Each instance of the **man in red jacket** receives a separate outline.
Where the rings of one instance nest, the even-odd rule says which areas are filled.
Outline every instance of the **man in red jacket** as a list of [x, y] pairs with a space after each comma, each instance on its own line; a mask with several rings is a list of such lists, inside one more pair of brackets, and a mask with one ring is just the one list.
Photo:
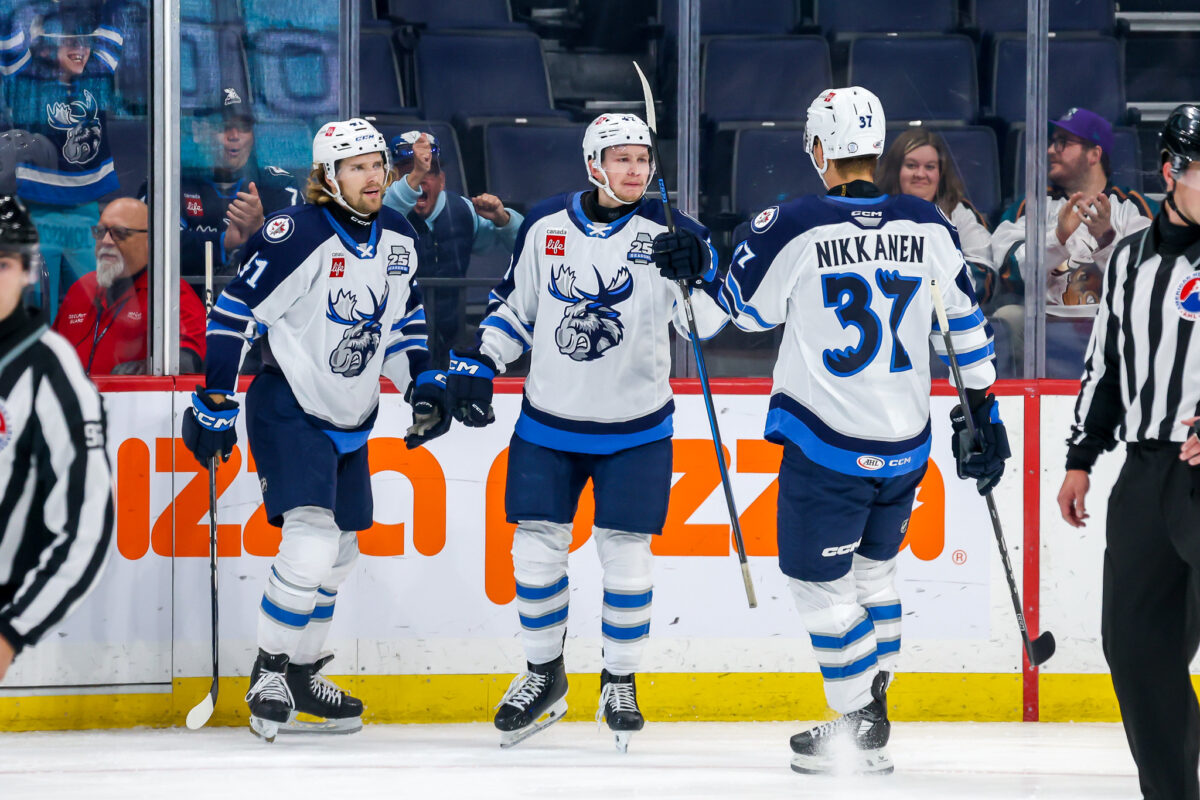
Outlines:
[[[148, 370], [147, 349], [150, 306], [148, 263], [148, 210], [144, 202], [131, 198], [121, 198], [110, 203], [104, 210], [95, 229], [97, 270], [80, 278], [71, 286], [59, 310], [53, 328], [74, 346], [88, 374], [146, 374]], [[181, 280], [180, 285], [180, 370], [185, 373], [201, 373], [205, 347], [205, 311], [195, 293]]]

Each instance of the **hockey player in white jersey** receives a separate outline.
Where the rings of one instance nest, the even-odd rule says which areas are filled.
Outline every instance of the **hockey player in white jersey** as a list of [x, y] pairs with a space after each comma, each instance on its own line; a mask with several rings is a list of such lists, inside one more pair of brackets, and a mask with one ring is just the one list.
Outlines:
[[[677, 279], [700, 283], [715, 277], [715, 260], [705, 227], [678, 213], [678, 232], [668, 235], [661, 200], [642, 197], [655, 169], [650, 157], [650, 130], [640, 118], [627, 114], [603, 114], [587, 126], [583, 140], [584, 167], [596, 189], [559, 195], [534, 206], [519, 229], [511, 268], [493, 291], [476, 350], [452, 351], [447, 375], [453, 415], [469, 427], [492, 423], [492, 377], [532, 348], [521, 413], [510, 443], [505, 503], [507, 520], [517, 524], [512, 550], [518, 611], [528, 670], [514, 679], [494, 718], [504, 747], [511, 746], [561, 718], [566, 710], [567, 679], [563, 658], [569, 595], [567, 568], [573, 518], [583, 486], [590, 477], [595, 497], [594, 538], [603, 568], [601, 699], [596, 721], [607, 721], [621, 751], [644, 722], [636, 697], [635, 676], [649, 631], [652, 590], [651, 536], [663, 530], [672, 476], [672, 412], [668, 321], [674, 321], [678, 335], [688, 336]], [[696, 315], [701, 337], [715, 336], [728, 318], [710, 297], [696, 291]]]
[[[215, 454], [227, 460], [235, 443], [236, 385], [239, 364], [251, 340], [263, 335], [263, 368], [246, 392], [247, 428], [269, 522], [282, 528], [282, 538], [260, 605], [257, 655], [247, 696], [253, 732], [271, 741], [279, 729], [350, 733], [360, 729], [363, 704], [320, 674], [332, 656], [322, 653], [338, 590], [358, 555], [357, 532], [371, 527], [373, 511], [366, 443], [377, 413], [382, 373], [412, 402], [415, 423], [405, 441], [412, 448], [444, 432], [451, 423], [445, 404], [444, 374], [429, 369], [424, 312], [416, 280], [415, 234], [406, 218], [381, 205], [391, 169], [386, 141], [367, 121], [353, 119], [325, 124], [315, 136], [306, 204], [277, 212], [247, 241], [242, 269], [217, 300], [208, 320], [206, 386], [197, 388], [183, 421], [184, 442], [203, 465]], [[297, 713], [323, 718], [318, 724], [295, 721]]]
[[883, 194], [870, 182], [884, 145], [885, 119], [879, 99], [860, 86], [825, 91], [809, 106], [804, 146], [829, 191], [765, 209], [752, 220], [748, 237], [737, 245], [728, 274], [715, 293], [738, 327], [754, 332], [784, 325], [765, 431], [766, 439], [785, 446], [779, 479], [778, 531], [779, 559], [819, 664], [829, 705], [842, 716], [791, 738], [794, 771], [831, 772], [838, 741], [851, 742], [853, 771], [885, 773], [894, 769], [885, 748], [889, 733], [885, 694], [900, 651], [900, 601], [894, 583], [896, 558], [926, 466], [930, 445], [928, 340], [945, 359], [943, 340], [932, 317], [930, 281], [936, 279], [945, 296], [950, 327], [975, 423], [985, 443], [980, 453], [967, 442], [961, 408], [952, 414], [959, 475], [978, 479], [981, 493], [998, 482], [1009, 447], [990, 387], [994, 379], [992, 332], [977, 304], [954, 228], [936, 206], [913, 196]]

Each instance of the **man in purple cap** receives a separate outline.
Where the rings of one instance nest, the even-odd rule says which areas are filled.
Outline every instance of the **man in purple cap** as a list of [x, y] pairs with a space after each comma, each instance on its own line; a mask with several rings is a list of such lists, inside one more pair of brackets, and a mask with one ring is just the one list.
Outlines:
[[[1048, 314], [1060, 317], [1094, 317], [1101, 290], [1100, 278], [1106, 268], [1115, 242], [1149, 225], [1157, 207], [1137, 192], [1111, 184], [1111, 157], [1114, 141], [1111, 123], [1093, 112], [1082, 108], [1071, 108], [1058, 120], [1051, 122], [1048, 156], [1047, 245], [1041, 264], [1027, 264], [1025, 248], [1025, 197], [1008, 209], [992, 236], [991, 249], [1006, 295], [999, 295], [992, 317], [1003, 320], [1012, 331], [1013, 351], [1019, 356], [1024, 344], [1024, 275], [1045, 274]], [[1068, 367], [1082, 366], [1082, 352], [1078, 364]], [[1077, 374], [1055, 376], [1075, 378]]]

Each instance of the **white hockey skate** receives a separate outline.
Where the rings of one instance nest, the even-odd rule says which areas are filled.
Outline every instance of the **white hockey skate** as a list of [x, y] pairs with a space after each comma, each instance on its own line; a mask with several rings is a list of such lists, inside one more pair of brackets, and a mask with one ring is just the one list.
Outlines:
[[565, 697], [567, 690], [567, 680], [562, 655], [555, 660], [543, 665], [528, 664], [526, 672], [514, 678], [497, 708], [494, 724], [501, 733], [501, 748], [510, 748], [558, 721], [565, 715], [568, 707]]

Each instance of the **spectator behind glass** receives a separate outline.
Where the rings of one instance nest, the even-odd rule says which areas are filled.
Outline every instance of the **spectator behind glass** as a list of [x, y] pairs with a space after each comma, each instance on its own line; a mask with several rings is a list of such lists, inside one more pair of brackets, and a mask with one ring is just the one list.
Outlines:
[[17, 167], [17, 189], [41, 234], [41, 250], [49, 278], [49, 295], [42, 303], [52, 317], [62, 292], [78, 278], [96, 268], [90, 232], [100, 217], [97, 199], [120, 187], [108, 144], [107, 111], [114, 103], [113, 77], [123, 45], [122, 35], [112, 24], [104, 23], [116, 6], [114, 2], [94, 2], [61, 9], [58, 3], [46, 3], [47, 13], [33, 16], [28, 32], [20, 29], [16, 14], [10, 16], [11, 29], [0, 35], [0, 67], [15, 127], [46, 136], [55, 147], [57, 163], [49, 168], [30, 163]]
[[262, 226], [265, 215], [303, 202], [299, 184], [288, 171], [276, 166], [258, 166], [255, 148], [255, 115], [236, 87], [226, 87], [213, 100], [213, 104], [196, 115], [193, 132], [202, 162], [185, 168], [181, 177], [181, 223], [180, 246], [181, 275], [202, 279], [205, 267], [204, 242], [213, 241], [215, 274], [233, 275], [238, 264], [237, 252], [243, 243]]
[[[78, 280], [67, 292], [53, 328], [74, 346], [88, 374], [148, 374], [147, 347], [150, 310], [148, 258], [148, 209], [142, 201], [132, 198], [121, 198], [107, 205], [94, 232], [97, 269]], [[199, 298], [180, 280], [180, 370], [185, 373], [200, 373], [205, 349], [205, 312]]]
[[[1048, 316], [1093, 318], [1102, 290], [1101, 278], [1117, 241], [1149, 226], [1157, 207], [1137, 192], [1115, 186], [1110, 181], [1113, 138], [1111, 123], [1089, 110], [1073, 107], [1060, 119], [1051, 123], [1048, 160], [1047, 248], [1041, 263], [1044, 272]], [[992, 237], [992, 255], [1002, 281], [993, 314], [1009, 326], [1015, 353], [1024, 351], [1024, 276], [1037, 274], [1026, 260], [1025, 244], [1024, 197], [1007, 210]], [[1082, 365], [1082, 347], [1077, 341], [1063, 373], [1049, 376], [1077, 378]], [[1077, 339], [1085, 344], [1091, 323], [1080, 324]], [[1058, 334], [1065, 341], [1073, 332], [1073, 326], [1063, 326]]]
[[899, 135], [882, 157], [876, 172], [876, 185], [884, 192], [890, 194], [900, 193], [919, 197], [938, 206], [958, 230], [962, 252], [971, 272], [978, 303], [982, 308], [993, 297], [996, 284], [996, 270], [991, 257], [990, 243], [991, 238], [985, 219], [967, 199], [963, 184], [944, 139], [937, 133], [922, 127], [912, 127]]
[[[437, 142], [431, 134], [412, 131], [394, 137], [391, 144], [396, 175], [405, 179], [394, 181], [385, 194], [385, 204], [406, 216], [418, 234], [418, 278], [460, 278], [466, 275], [472, 253], [483, 253], [490, 247], [499, 247], [511, 254], [518, 230], [524, 219], [518, 212], [505, 208], [498, 197], [485, 193], [470, 199], [445, 190], [445, 176], [442, 170]], [[425, 308], [430, 321], [429, 347], [435, 363], [439, 362], [462, 332], [465, 313], [464, 289], [424, 286]]]

